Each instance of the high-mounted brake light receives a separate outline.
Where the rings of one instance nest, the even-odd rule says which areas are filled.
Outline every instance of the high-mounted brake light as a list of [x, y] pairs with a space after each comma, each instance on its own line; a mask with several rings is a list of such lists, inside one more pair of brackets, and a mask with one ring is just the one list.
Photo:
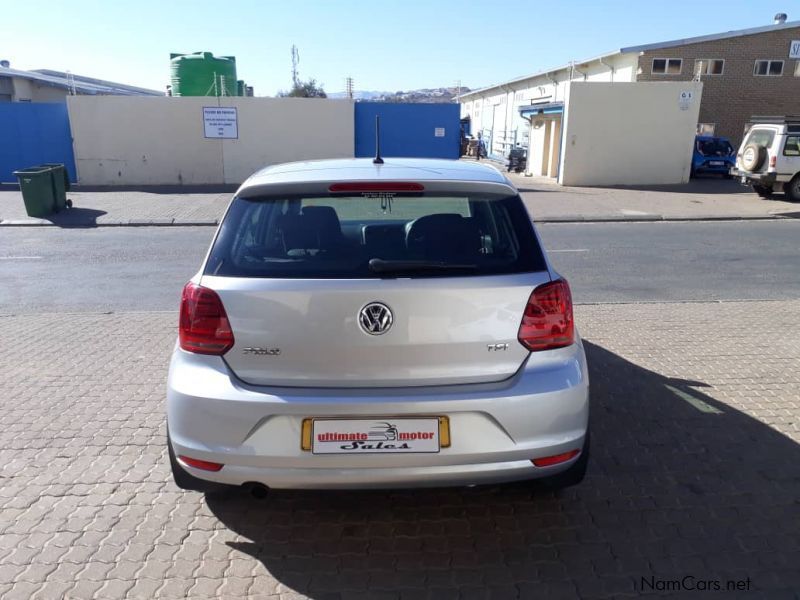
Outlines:
[[567, 282], [562, 279], [538, 286], [532, 293], [525, 308], [518, 334], [518, 339], [522, 345], [532, 351], [538, 351], [570, 346], [574, 341], [574, 326], [571, 293]]
[[180, 308], [179, 327], [180, 348], [189, 352], [212, 355], [221, 355], [228, 351], [234, 344], [234, 337], [223, 304], [217, 293], [210, 289], [188, 282], [183, 290]]
[[345, 182], [332, 184], [329, 188], [329, 193], [352, 193], [375, 192], [421, 192], [425, 189], [423, 185], [415, 182], [396, 182], [385, 181], [381, 182]]

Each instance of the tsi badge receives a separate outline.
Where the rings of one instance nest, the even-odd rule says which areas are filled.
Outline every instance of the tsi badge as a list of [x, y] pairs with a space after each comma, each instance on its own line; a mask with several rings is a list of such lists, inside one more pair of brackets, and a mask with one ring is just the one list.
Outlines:
[[280, 348], [251, 347], [245, 347], [242, 352], [245, 355], [257, 355], [278, 356], [281, 352]]

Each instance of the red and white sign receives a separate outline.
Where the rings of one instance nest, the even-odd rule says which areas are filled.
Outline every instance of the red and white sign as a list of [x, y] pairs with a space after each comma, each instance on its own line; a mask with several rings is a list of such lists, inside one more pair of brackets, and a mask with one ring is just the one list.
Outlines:
[[437, 453], [440, 449], [438, 418], [428, 418], [325, 419], [314, 419], [312, 431], [312, 453], [317, 454], [356, 454], [379, 453]]

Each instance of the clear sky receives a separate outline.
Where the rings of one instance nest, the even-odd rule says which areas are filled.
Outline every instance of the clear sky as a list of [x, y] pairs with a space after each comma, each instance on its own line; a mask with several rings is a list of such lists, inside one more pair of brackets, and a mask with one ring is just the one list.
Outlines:
[[163, 90], [169, 81], [169, 54], [205, 51], [237, 57], [238, 77], [255, 86], [256, 95], [272, 95], [291, 86], [290, 48], [294, 43], [300, 50], [300, 77], [314, 77], [330, 92], [343, 91], [346, 76], [353, 76], [357, 90], [392, 91], [455, 85], [457, 79], [472, 89], [628, 46], [771, 24], [775, 12], [787, 12], [790, 20], [800, 20], [800, 3], [795, 0], [728, 0], [708, 3], [698, 0], [563, 0], [548, 2], [524, 0], [496, 2], [488, 0], [193, 0], [0, 0], [0, 57], [20, 69], [49, 68]]

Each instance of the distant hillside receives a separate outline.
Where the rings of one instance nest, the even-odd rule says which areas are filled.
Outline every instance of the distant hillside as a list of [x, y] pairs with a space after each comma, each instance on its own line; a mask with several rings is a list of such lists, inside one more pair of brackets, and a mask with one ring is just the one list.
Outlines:
[[368, 99], [371, 101], [405, 103], [453, 103], [460, 89], [461, 94], [471, 91], [466, 87], [457, 88], [455, 87], [442, 87], [440, 88], [430, 88], [408, 91], [400, 91], [393, 93], [389, 93]]
[[[358, 90], [354, 92], [354, 98], [357, 100], [368, 100], [380, 96], [391, 93], [392, 92], [380, 91], [368, 91]], [[328, 94], [328, 98], [339, 99], [344, 98], [347, 96], [346, 92], [337, 92]]]
[[[408, 91], [387, 92], [371, 91], [355, 91], [354, 96], [357, 101], [378, 102], [409, 103], [454, 103], [460, 88], [452, 87], [443, 87], [441, 88], [430, 88]], [[346, 97], [346, 92], [338, 92], [327, 95], [331, 98], [342, 98]], [[460, 87], [461, 94], [471, 91], [466, 87]]]

